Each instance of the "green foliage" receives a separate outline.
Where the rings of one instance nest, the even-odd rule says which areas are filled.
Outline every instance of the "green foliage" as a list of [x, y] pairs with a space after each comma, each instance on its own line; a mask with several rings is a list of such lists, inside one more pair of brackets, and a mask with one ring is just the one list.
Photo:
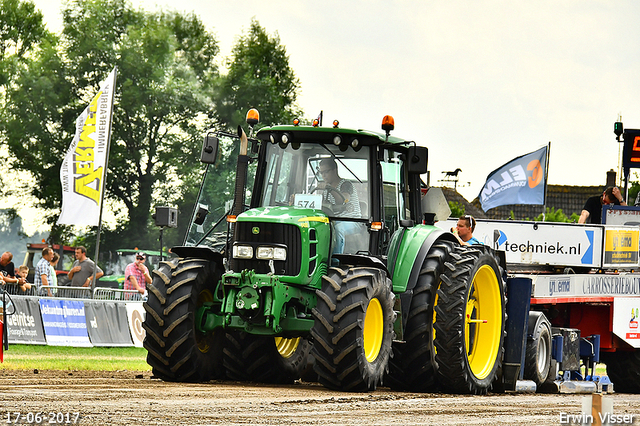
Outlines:
[[[196, 15], [173, 12], [149, 12], [134, 8], [125, 0], [74, 0], [66, 4], [62, 12], [64, 27], [59, 39], [41, 29], [42, 17], [30, 3], [17, 0], [1, 0], [4, 9], [0, 16], [0, 45], [3, 55], [10, 50], [20, 54], [21, 67], [13, 66], [11, 84], [4, 85], [0, 123], [0, 143], [5, 143], [12, 158], [11, 169], [31, 172], [35, 183], [28, 189], [37, 200], [37, 206], [46, 210], [46, 222], [52, 225], [51, 241], [69, 243], [74, 238], [92, 250], [96, 241], [95, 231], [82, 236], [72, 235], [72, 228], [55, 226], [61, 202], [59, 168], [76, 129], [76, 120], [115, 64], [118, 70], [105, 199], [107, 204], [116, 202], [123, 207], [115, 229], [102, 229], [101, 250], [140, 246], [158, 247], [159, 229], [154, 226], [151, 217], [156, 205], [178, 207], [179, 228], [165, 230], [163, 243], [168, 247], [181, 243], [193, 210], [204, 168], [199, 162], [203, 131], [211, 127], [233, 129], [244, 122], [244, 116], [249, 107], [259, 107], [262, 125], [288, 121], [298, 113], [294, 104], [299, 86], [279, 38], [270, 36], [254, 19], [248, 32], [239, 38], [227, 63], [229, 71], [224, 77], [218, 71], [218, 42]], [[230, 142], [221, 147], [220, 159], [216, 165], [216, 208], [230, 200], [238, 146]], [[29, 23], [22, 34], [3, 30], [17, 28], [16, 20], [4, 13], [6, 7], [22, 10], [19, 21]], [[7, 69], [5, 56], [0, 56], [2, 70]]]
[[448, 203], [451, 211], [450, 217], [457, 218], [462, 217], [465, 213], [465, 207], [462, 205], [458, 203], [453, 201], [449, 201]]
[[271, 37], [254, 18], [248, 31], [240, 37], [233, 47], [231, 57], [227, 63], [229, 70], [228, 74], [222, 78], [218, 89], [219, 93], [216, 114], [219, 122], [230, 130], [234, 130], [239, 125], [244, 124], [245, 114], [251, 108], [256, 107], [260, 113], [260, 125], [269, 125], [281, 123], [291, 123], [293, 118], [301, 114], [295, 106], [299, 88], [299, 82], [290, 66], [285, 47], [281, 45], [278, 35]]
[[[556, 209], [552, 207], [546, 207], [546, 213], [544, 216], [544, 222], [563, 222], [570, 223], [578, 221], [579, 217], [576, 213], [572, 213], [571, 217], [567, 217], [565, 213], [560, 209]], [[535, 221], [543, 221], [543, 214], [541, 214], [532, 219]]]
[[[200, 139], [206, 124], [200, 119], [213, 108], [211, 95], [217, 74], [214, 58], [218, 51], [216, 39], [207, 32], [197, 16], [172, 13], [149, 13], [134, 10], [124, 0], [78, 0], [70, 4], [63, 12], [64, 29], [61, 44], [43, 46], [42, 50], [18, 77], [15, 89], [9, 93], [10, 101], [3, 127], [11, 153], [22, 160], [13, 167], [32, 172], [36, 181], [32, 189], [41, 207], [49, 209], [48, 223], [54, 224], [60, 203], [59, 168], [69, 143], [75, 132], [75, 120], [97, 91], [98, 86], [114, 65], [119, 66], [106, 191], [107, 198], [117, 199], [124, 204], [128, 221], [120, 225], [114, 246], [149, 245], [157, 239], [150, 217], [154, 205], [181, 205], [190, 186], [200, 168], [199, 160]], [[54, 226], [54, 235], [61, 236], [65, 230]]]
[[45, 28], [42, 13], [35, 10], [35, 6], [31, 1], [9, 0], [0, 0], [0, 87], [8, 85], [18, 69], [18, 64], [22, 63], [28, 55], [43, 39], [52, 36]]

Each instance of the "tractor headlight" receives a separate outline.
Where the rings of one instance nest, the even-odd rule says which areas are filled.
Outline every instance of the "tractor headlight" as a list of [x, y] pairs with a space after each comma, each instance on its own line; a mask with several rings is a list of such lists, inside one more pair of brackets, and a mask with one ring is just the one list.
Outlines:
[[252, 259], [253, 257], [253, 247], [248, 245], [234, 245], [233, 248], [233, 258], [242, 259]]
[[286, 261], [286, 249], [282, 247], [277, 247], [261, 246], [257, 248], [256, 258], [263, 260], [271, 260]]

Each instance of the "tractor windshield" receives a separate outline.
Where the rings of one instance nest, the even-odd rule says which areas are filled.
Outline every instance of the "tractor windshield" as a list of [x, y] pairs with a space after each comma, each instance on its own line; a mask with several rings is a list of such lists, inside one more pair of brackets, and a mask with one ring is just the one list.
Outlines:
[[363, 147], [358, 151], [350, 150], [343, 152], [338, 147], [319, 144], [306, 143], [295, 147], [288, 145], [284, 149], [277, 145], [267, 145], [266, 174], [259, 206], [280, 206], [293, 205], [304, 207], [322, 209], [330, 216], [345, 218], [368, 219], [369, 191], [369, 147]]

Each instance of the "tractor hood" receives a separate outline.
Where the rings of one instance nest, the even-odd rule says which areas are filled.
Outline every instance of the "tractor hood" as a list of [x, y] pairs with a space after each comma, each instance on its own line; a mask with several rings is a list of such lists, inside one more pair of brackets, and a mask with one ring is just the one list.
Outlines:
[[320, 210], [291, 206], [279, 206], [275, 207], [259, 207], [244, 212], [237, 217], [237, 222], [262, 222], [281, 223], [294, 224], [303, 227], [309, 227], [309, 222], [329, 223], [329, 219], [327, 215]]

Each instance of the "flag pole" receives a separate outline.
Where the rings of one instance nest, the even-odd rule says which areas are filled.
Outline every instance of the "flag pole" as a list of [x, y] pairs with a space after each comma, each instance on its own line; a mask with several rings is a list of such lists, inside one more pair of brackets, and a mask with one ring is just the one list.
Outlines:
[[94, 259], [94, 268], [91, 286], [92, 298], [93, 296], [93, 292], [96, 286], [96, 279], [98, 264], [98, 260], [102, 222], [102, 218], [104, 198], [105, 193], [106, 177], [108, 167], [108, 163], [110, 151], [111, 132], [113, 117], [113, 108], [115, 101], [115, 89], [117, 77], [117, 64], [113, 71], [114, 74], [111, 88], [113, 96], [110, 107], [110, 118], [107, 131], [108, 135], [107, 142], [105, 164], [103, 171], [102, 182], [100, 206], [95, 254]]
[[546, 207], [547, 191], [548, 169], [549, 171], [550, 149], [551, 142], [549, 140], [547, 150], [547, 155], [545, 167], [544, 192], [543, 208], [543, 212], [542, 221], [544, 222], [546, 218]]

